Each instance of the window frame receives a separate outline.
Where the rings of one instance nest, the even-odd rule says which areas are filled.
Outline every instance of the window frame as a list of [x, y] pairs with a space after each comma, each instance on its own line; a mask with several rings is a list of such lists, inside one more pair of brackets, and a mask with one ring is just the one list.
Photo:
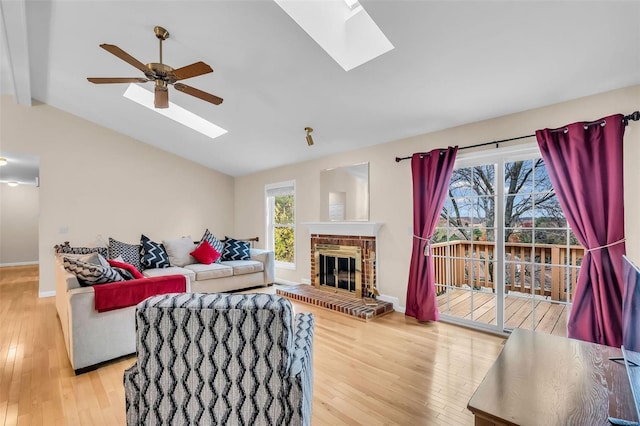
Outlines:
[[[265, 227], [266, 233], [265, 240], [267, 249], [274, 251], [274, 259], [276, 268], [292, 270], [296, 270], [297, 260], [297, 231], [296, 214], [297, 210], [296, 183], [295, 179], [276, 183], [266, 184], [264, 189], [265, 201]], [[292, 228], [294, 237], [293, 248], [293, 262], [285, 262], [275, 259], [275, 227]], [[284, 192], [277, 195], [293, 195], [293, 223], [287, 225], [275, 224], [273, 220], [274, 216], [275, 200], [275, 195], [270, 195], [270, 193], [278, 190], [284, 190]], [[285, 191], [289, 188], [291, 188], [290, 192]]]

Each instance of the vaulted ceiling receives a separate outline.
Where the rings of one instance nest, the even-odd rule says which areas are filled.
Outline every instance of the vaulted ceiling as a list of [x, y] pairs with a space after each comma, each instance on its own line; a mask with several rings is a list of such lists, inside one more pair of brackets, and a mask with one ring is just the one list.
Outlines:
[[[32, 98], [211, 168], [236, 176], [512, 113], [640, 83], [640, 1], [360, 1], [395, 48], [347, 73], [310, 37], [273, 1], [44, 1], [2, 0], [2, 57], [0, 89], [24, 104]], [[164, 62], [176, 68], [202, 60], [216, 71], [184, 82], [225, 99], [219, 107], [173, 90], [169, 100], [227, 129], [228, 133], [213, 140], [123, 98], [127, 85], [92, 85], [85, 77], [138, 77], [142, 73], [99, 47], [101, 43], [115, 44], [142, 62], [158, 62], [158, 43], [153, 33], [154, 25], [164, 26], [172, 35], [164, 44]], [[304, 127], [313, 126], [315, 146], [306, 146]]]

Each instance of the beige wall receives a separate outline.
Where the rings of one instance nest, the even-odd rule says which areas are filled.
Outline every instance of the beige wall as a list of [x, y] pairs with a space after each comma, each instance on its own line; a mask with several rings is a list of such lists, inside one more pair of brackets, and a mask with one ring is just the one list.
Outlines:
[[40, 270], [40, 295], [47, 295], [55, 290], [53, 246], [68, 239], [73, 245], [95, 244], [100, 234], [105, 241], [110, 236], [125, 242], [136, 243], [142, 232], [155, 241], [187, 235], [200, 239], [207, 226], [216, 235], [230, 234], [234, 227], [233, 209], [234, 187], [233, 178], [150, 146], [47, 105], [28, 107], [16, 105], [12, 97], [3, 96], [0, 105], [0, 141], [2, 150], [32, 154], [40, 156], [40, 225], [39, 248]]
[[27, 263], [38, 263], [38, 252], [39, 200], [39, 190], [36, 186], [23, 185], [16, 187], [10, 187], [5, 184], [0, 184], [0, 265]]
[[[407, 161], [396, 164], [393, 158], [448, 145], [466, 145], [527, 134], [544, 127], [558, 127], [573, 121], [588, 120], [619, 112], [626, 113], [640, 109], [640, 85], [629, 88], [371, 147], [267, 171], [234, 179], [46, 105], [26, 107], [16, 105], [11, 97], [2, 96], [0, 106], [0, 149], [40, 156], [40, 214], [39, 225], [40, 293], [47, 295], [55, 289], [52, 246], [67, 239], [74, 245], [95, 244], [100, 234], [105, 241], [109, 236], [128, 242], [137, 242], [141, 232], [156, 240], [190, 234], [198, 239], [207, 226], [216, 235], [261, 236], [261, 245], [265, 237], [264, 184], [289, 180], [296, 180], [297, 244], [296, 248], [297, 270], [277, 270], [278, 277], [292, 281], [309, 280], [309, 234], [303, 222], [318, 221], [320, 211], [319, 170], [370, 161], [370, 221], [385, 223], [379, 234], [378, 258], [380, 291], [404, 304], [411, 247], [412, 206], [410, 165]], [[625, 211], [628, 255], [640, 264], [640, 150], [640, 122], [628, 126], [625, 138]]]
[[[322, 169], [370, 161], [370, 221], [384, 223], [379, 234], [378, 244], [379, 288], [382, 294], [397, 298], [400, 306], [404, 306], [411, 248], [412, 204], [411, 174], [409, 160], [395, 164], [394, 158], [449, 145], [463, 146], [533, 133], [537, 129], [558, 127], [575, 121], [590, 120], [617, 113], [628, 113], [640, 109], [640, 85], [584, 98], [564, 103], [510, 115], [336, 155], [237, 178], [235, 182], [235, 234], [264, 236], [264, 184], [296, 179], [296, 213], [297, 225], [296, 270], [277, 270], [276, 275], [286, 280], [299, 282], [310, 277], [310, 246], [308, 229], [301, 223], [319, 221], [319, 174]], [[640, 123], [634, 123], [627, 127], [625, 138], [625, 209], [627, 244], [627, 252], [636, 263], [640, 263]]]

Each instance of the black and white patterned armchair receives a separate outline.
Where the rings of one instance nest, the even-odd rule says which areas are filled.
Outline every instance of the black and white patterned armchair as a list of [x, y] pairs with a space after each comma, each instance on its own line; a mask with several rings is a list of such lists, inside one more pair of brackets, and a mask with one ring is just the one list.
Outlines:
[[313, 380], [312, 361], [314, 318], [312, 314], [296, 314], [294, 320], [291, 302], [279, 296], [264, 294], [202, 294], [187, 293], [156, 296], [141, 302], [136, 308], [137, 348], [137, 362], [124, 373], [127, 425], [309, 425], [311, 421], [312, 391]]

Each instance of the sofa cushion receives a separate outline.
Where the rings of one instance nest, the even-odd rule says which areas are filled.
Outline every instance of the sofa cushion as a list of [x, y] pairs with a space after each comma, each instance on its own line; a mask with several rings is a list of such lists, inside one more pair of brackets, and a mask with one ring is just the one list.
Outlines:
[[108, 252], [108, 256], [111, 260], [121, 256], [124, 262], [131, 264], [139, 270], [141, 270], [140, 259], [140, 246], [121, 242], [110, 237], [109, 240]]
[[262, 262], [253, 260], [239, 260], [235, 261], [223, 261], [221, 265], [230, 266], [233, 270], [233, 275], [241, 275], [253, 273], [258, 272], [262, 272], [264, 269], [264, 265]]
[[188, 277], [190, 281], [194, 281], [196, 277], [195, 273], [188, 269], [180, 267], [174, 266], [170, 266], [172, 267], [165, 268], [147, 269], [142, 272], [145, 277], [152, 277], [172, 275], [183, 275]]
[[171, 266], [168, 255], [163, 245], [153, 241], [144, 235], [141, 235], [140, 245], [141, 249], [140, 253], [141, 259], [140, 258], [141, 265], [144, 269], [153, 268], [165, 268]]
[[215, 250], [221, 254], [221, 256], [216, 259], [215, 261], [216, 263], [220, 263], [222, 255], [222, 254], [224, 250], [224, 243], [223, 243], [214, 236], [207, 228], [200, 242], [201, 243], [206, 240]]
[[167, 240], [163, 240], [163, 244], [168, 255], [170, 264], [173, 266], [181, 267], [198, 262], [189, 254], [195, 249], [196, 245], [190, 236], [177, 239]]
[[206, 240], [202, 240], [198, 245], [195, 250], [190, 253], [199, 263], [208, 265], [216, 261], [221, 257], [221, 253], [211, 246], [211, 244]]
[[224, 277], [229, 277], [233, 275], [233, 268], [229, 266], [222, 264], [213, 263], [209, 265], [199, 264], [194, 264], [185, 266], [185, 268], [190, 270], [194, 272], [196, 276], [196, 281], [199, 281]]
[[222, 261], [245, 260], [250, 260], [250, 246], [249, 242], [237, 240], [232, 238], [228, 238], [225, 242], [224, 246], [224, 250], [222, 254]]
[[[81, 286], [89, 286], [113, 282], [124, 281], [124, 278], [115, 270], [109, 265], [105, 266], [100, 262], [97, 264], [88, 262], [78, 259], [66, 257], [63, 257], [63, 265], [66, 270], [76, 276]], [[95, 253], [95, 256], [100, 256], [99, 254]]]

